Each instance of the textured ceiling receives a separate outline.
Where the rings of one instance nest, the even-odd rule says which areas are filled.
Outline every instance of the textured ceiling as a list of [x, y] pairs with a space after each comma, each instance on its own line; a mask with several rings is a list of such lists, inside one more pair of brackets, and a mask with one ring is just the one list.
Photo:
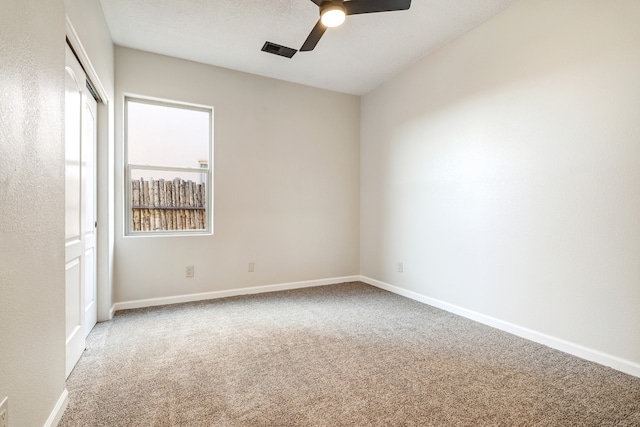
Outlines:
[[413, 0], [410, 10], [349, 16], [342, 26], [327, 31], [313, 52], [298, 52], [291, 60], [260, 51], [265, 41], [299, 49], [318, 19], [318, 7], [309, 0], [102, 0], [104, 12], [114, 43], [118, 45], [341, 92], [360, 95], [367, 92], [448, 42], [479, 25], [513, 4], [518, 0]]

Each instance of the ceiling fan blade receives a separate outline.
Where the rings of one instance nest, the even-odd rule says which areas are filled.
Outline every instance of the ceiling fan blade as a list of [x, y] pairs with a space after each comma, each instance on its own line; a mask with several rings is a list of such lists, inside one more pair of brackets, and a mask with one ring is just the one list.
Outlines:
[[323, 0], [310, 0], [314, 3], [319, 7], [320, 7]]
[[309, 51], [313, 50], [326, 30], [327, 28], [322, 24], [320, 20], [319, 20], [307, 38], [303, 45], [300, 49], [300, 51]]
[[410, 8], [411, 0], [353, 0], [349, 1], [345, 1], [343, 4], [346, 10], [347, 15], [393, 11], [400, 10], [406, 10]]

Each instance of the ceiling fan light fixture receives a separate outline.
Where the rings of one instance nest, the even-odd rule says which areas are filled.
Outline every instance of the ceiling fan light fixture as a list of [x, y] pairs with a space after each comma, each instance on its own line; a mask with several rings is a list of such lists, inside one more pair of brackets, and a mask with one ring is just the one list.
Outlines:
[[340, 4], [331, 4], [321, 9], [321, 21], [323, 25], [329, 28], [336, 27], [340, 25], [345, 21], [346, 15], [346, 11], [344, 7]]
[[404, 10], [410, 9], [411, 4], [411, 0], [311, 0], [314, 4], [318, 6], [320, 18], [317, 22], [301, 47], [299, 52], [308, 52], [314, 49], [328, 28], [340, 25], [345, 21], [346, 15], [353, 15]]

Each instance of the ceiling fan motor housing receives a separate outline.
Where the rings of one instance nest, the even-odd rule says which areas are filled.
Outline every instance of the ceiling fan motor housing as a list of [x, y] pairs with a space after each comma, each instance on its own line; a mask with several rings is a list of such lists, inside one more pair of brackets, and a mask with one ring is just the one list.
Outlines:
[[340, 0], [336, 1], [328, 0], [324, 0], [321, 4], [319, 9], [320, 15], [321, 17], [326, 11], [334, 9], [341, 10], [346, 14], [346, 10], [344, 6], [343, 5], [343, 1]]

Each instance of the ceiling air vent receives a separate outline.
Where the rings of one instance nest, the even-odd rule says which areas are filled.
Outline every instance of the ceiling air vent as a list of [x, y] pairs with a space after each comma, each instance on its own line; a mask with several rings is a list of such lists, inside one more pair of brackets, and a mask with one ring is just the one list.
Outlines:
[[270, 42], [266, 41], [261, 50], [265, 52], [281, 56], [288, 58], [292, 58], [297, 51], [297, 50]]

